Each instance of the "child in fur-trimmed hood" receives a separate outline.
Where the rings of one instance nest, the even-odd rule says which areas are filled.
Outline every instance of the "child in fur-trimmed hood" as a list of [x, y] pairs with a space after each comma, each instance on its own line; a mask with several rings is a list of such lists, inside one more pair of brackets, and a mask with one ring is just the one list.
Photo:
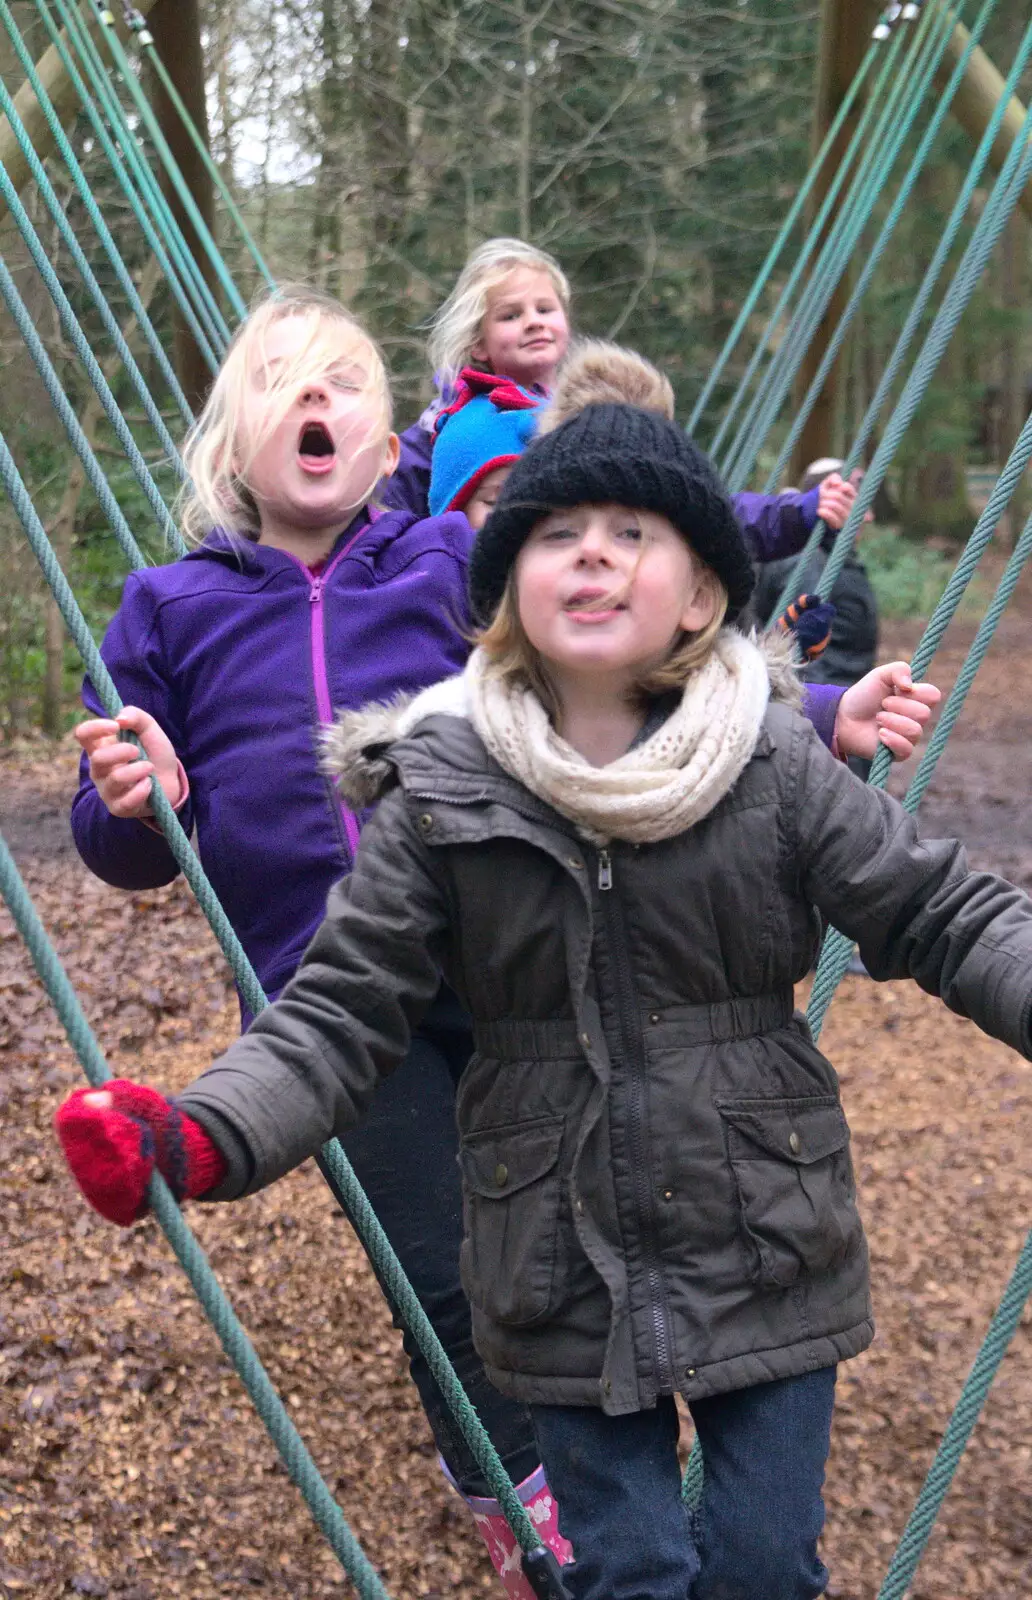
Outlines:
[[[179, 1119], [219, 1160], [205, 1169], [205, 1199], [232, 1199], [263, 1187], [360, 1121], [445, 975], [472, 1015], [476, 1047], [457, 1098], [466, 1228], [462, 1262], [478, 1351], [495, 1386], [527, 1404], [576, 1563], [563, 1575], [576, 1600], [646, 1593], [654, 1600], [817, 1597], [828, 1577], [817, 1553], [836, 1364], [865, 1348], [873, 1335], [866, 1254], [836, 1077], [793, 1007], [793, 986], [811, 967], [824, 917], [855, 938], [874, 977], [910, 977], [995, 1035], [1032, 1055], [1027, 998], [1032, 959], [1032, 904], [1007, 883], [968, 871], [960, 845], [918, 840], [914, 823], [890, 797], [859, 784], [796, 711], [784, 641], [760, 644], [734, 626], [752, 587], [748, 550], [713, 464], [672, 422], [652, 411], [611, 401], [590, 403], [519, 457], [472, 551], [469, 591], [482, 631], [465, 670], [405, 705], [343, 716], [328, 745], [329, 766], [354, 804], [379, 799], [348, 883], [331, 893], [326, 919], [281, 998], [175, 1103]], [[147, 1142], [130, 1162], [115, 1086], [74, 1095], [57, 1118], [71, 1166], [94, 1204], [144, 1205]], [[675, 1395], [690, 1406], [706, 1459], [705, 1494], [693, 1529], [681, 1505]]]

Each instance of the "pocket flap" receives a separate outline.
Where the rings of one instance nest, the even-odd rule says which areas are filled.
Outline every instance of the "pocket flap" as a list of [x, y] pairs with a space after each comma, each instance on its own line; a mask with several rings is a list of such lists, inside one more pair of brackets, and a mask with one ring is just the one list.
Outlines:
[[558, 1162], [564, 1119], [559, 1117], [490, 1128], [462, 1138], [460, 1161], [464, 1179], [469, 1189], [485, 1199], [505, 1200], [514, 1193], [546, 1175]]
[[[833, 1097], [793, 1099], [751, 1099], [718, 1102], [718, 1108], [730, 1131], [730, 1155], [732, 1159], [759, 1159], [762, 1153], [788, 1162], [805, 1165], [824, 1159], [849, 1145], [849, 1131], [841, 1104]], [[749, 1144], [760, 1148], [750, 1150]]]

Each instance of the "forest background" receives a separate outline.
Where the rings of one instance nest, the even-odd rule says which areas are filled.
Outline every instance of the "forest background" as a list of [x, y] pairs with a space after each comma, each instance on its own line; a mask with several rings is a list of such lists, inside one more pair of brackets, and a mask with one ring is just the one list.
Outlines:
[[[573, 281], [577, 329], [634, 345], [668, 371], [686, 417], [810, 162], [820, 7], [797, 0], [344, 0], [158, 0], [149, 17], [160, 49], [199, 53], [211, 150], [276, 278], [314, 280], [356, 308], [383, 344], [392, 372], [399, 426], [411, 422], [432, 391], [425, 360], [426, 325], [473, 245], [494, 234], [517, 233], [556, 254]], [[1032, 379], [1030, 221], [1017, 211], [896, 459], [885, 511], [903, 535], [868, 545], [878, 591], [889, 608], [917, 614], [934, 599], [951, 541], [971, 530], [971, 485], [1003, 461], [1029, 408]], [[64, 565], [98, 635], [118, 601], [125, 567], [10, 321], [0, 320], [0, 419]], [[832, 448], [844, 454], [934, 249], [973, 152], [970, 137], [948, 119], [845, 351]], [[10, 507], [0, 501], [0, 738], [67, 728], [77, 705], [78, 667]], [[8, 219], [0, 229], [0, 245], [137, 536], [153, 559], [164, 559], [161, 536], [60, 330], [52, 307]], [[102, 208], [170, 349], [175, 345], [173, 308], [126, 201], [81, 117], [70, 134]], [[102, 360], [107, 341], [33, 185], [23, 198]], [[999, 0], [982, 44], [1005, 73], [1027, 20], [1027, 0]], [[168, 499], [177, 488], [117, 365], [106, 369]], [[255, 265], [216, 200], [216, 236], [246, 298], [261, 288]], [[92, 231], [62, 163], [52, 157], [47, 169], [84, 244]], [[752, 348], [747, 337], [697, 432], [705, 444]], [[801, 233], [781, 261], [752, 322], [755, 339], [793, 262]], [[16, 0], [13, 10], [36, 57], [47, 43], [33, 2]], [[0, 73], [13, 94], [24, 75], [0, 35]], [[791, 418], [787, 407], [754, 479], [758, 487]], [[128, 317], [109, 270], [94, 262], [123, 324]], [[872, 239], [895, 191], [889, 187], [865, 238]], [[911, 134], [911, 152], [931, 112], [928, 106]]]

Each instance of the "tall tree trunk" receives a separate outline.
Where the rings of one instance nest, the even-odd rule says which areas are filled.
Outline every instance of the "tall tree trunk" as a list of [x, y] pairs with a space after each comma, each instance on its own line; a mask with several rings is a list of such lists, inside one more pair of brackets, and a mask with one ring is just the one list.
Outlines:
[[322, 56], [322, 75], [319, 93], [320, 161], [316, 182], [316, 204], [313, 218], [310, 259], [313, 275], [322, 286], [339, 296], [341, 285], [341, 201], [344, 184], [342, 144], [346, 89], [343, 75], [339, 0], [324, 0], [320, 36]]
[[[814, 156], [822, 143], [866, 53], [878, 8], [867, 0], [822, 0], [820, 53], [812, 141]], [[843, 359], [841, 353], [830, 372], [802, 431], [789, 469], [793, 480], [798, 481], [810, 460], [834, 454]], [[804, 356], [796, 382], [796, 399], [800, 403], [812, 382], [847, 302], [850, 285], [846, 273], [834, 292]], [[826, 196], [855, 127], [855, 117], [848, 118], [816, 178], [808, 203], [808, 226], [812, 224]], [[842, 195], [827, 222], [826, 234], [834, 224]]]
[[[156, 0], [148, 20], [156, 50], [206, 145], [209, 140], [198, 0]], [[159, 83], [152, 79], [150, 96], [160, 127], [206, 226], [214, 235], [215, 219], [213, 184], [202, 158], [172, 102]], [[174, 345], [176, 373], [193, 409], [201, 407], [211, 382], [211, 372], [178, 306], [174, 308]], [[173, 186], [162, 171], [161, 180], [165, 196], [207, 283], [215, 290], [216, 278], [210, 260]]]
[[404, 339], [409, 333], [407, 299], [408, 273], [399, 252], [408, 226], [410, 158], [405, 100], [401, 84], [403, 51], [400, 42], [405, 30], [401, 0], [370, 0], [367, 14], [368, 66], [364, 89], [370, 212], [370, 259], [364, 298], [370, 309], [375, 306], [377, 326], [388, 347]]

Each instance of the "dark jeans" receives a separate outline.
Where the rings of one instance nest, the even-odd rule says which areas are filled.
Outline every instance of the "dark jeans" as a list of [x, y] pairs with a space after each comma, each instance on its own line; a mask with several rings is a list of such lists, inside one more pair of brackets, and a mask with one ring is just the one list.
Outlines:
[[575, 1564], [564, 1569], [564, 1579], [576, 1600], [813, 1600], [824, 1591], [828, 1575], [816, 1552], [825, 1512], [821, 1493], [829, 1445], [836, 1368], [828, 1368], [800, 1377], [763, 1384], [693, 1403], [690, 1408], [703, 1451], [705, 1488], [694, 1518], [683, 1505], [677, 1453], [678, 1419], [673, 1399], [664, 1397], [655, 1409], [613, 1418], [590, 1407], [531, 1406], [540, 1453], [558, 1506], [560, 1529], [573, 1545]]
[[[454, 996], [443, 991], [412, 1043], [407, 1059], [379, 1088], [367, 1119], [341, 1143], [415, 1291], [511, 1478], [517, 1484], [535, 1470], [540, 1461], [527, 1409], [502, 1396], [488, 1380], [472, 1343], [471, 1312], [459, 1279], [459, 1251], [463, 1229], [455, 1103], [456, 1084], [473, 1051], [468, 1020]], [[464, 1494], [487, 1497], [491, 1492], [411, 1335], [402, 1330], [411, 1372], [440, 1452]]]

